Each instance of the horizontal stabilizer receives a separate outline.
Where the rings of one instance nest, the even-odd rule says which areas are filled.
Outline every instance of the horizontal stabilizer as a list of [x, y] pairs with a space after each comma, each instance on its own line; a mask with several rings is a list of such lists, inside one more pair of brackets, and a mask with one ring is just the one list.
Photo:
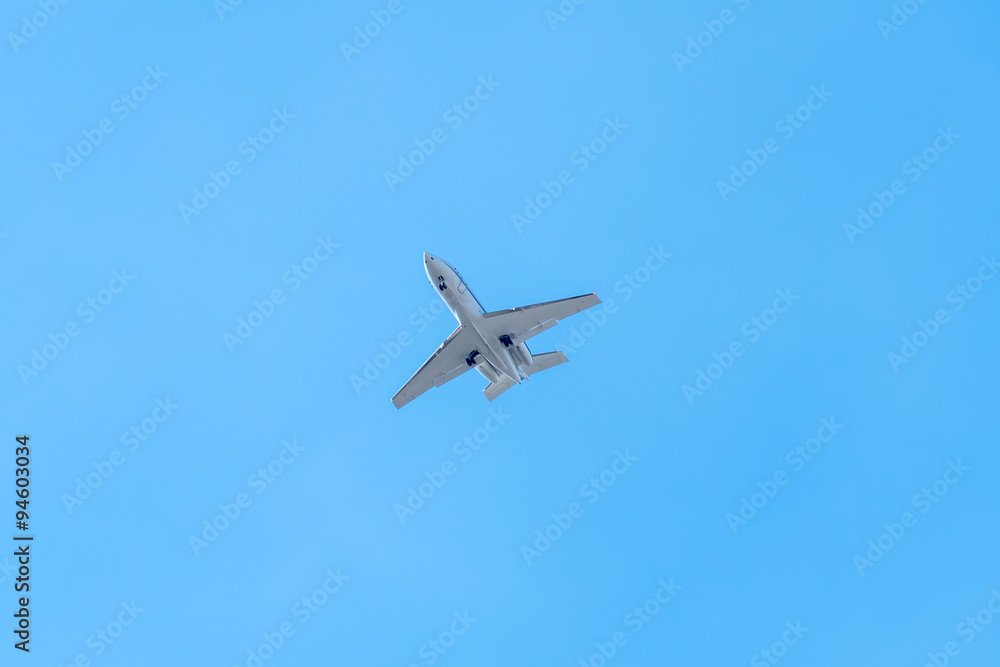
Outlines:
[[499, 380], [496, 382], [491, 382], [483, 391], [484, 394], [491, 402], [515, 384], [514, 381], [505, 375], [501, 375]]
[[539, 354], [534, 354], [532, 359], [533, 363], [529, 366], [523, 367], [523, 369], [529, 376], [563, 363], [569, 360], [562, 351], [556, 351]]

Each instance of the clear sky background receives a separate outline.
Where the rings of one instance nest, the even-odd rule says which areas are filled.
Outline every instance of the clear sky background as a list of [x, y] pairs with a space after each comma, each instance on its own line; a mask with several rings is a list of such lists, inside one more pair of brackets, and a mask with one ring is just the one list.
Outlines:
[[[997, 385], [1000, 282], [990, 264], [999, 252], [997, 176], [1000, 8], [988, 0], [928, 1], [894, 31], [892, 2], [584, 2], [561, 21], [556, 0], [459, 6], [416, 0], [337, 4], [244, 2], [227, 11], [209, 1], [52, 3], [50, 19], [35, 1], [15, 0], [2, 10], [2, 326], [0, 540], [14, 535], [14, 436], [31, 435], [31, 654], [13, 650], [13, 557], [1, 559], [2, 665], [581, 665], [765, 665], [925, 665], [935, 653], [962, 667], [997, 664], [1000, 619], [969, 629], [1000, 584]], [[423, 251], [456, 265], [489, 311], [596, 291], [606, 316], [579, 314], [529, 342], [533, 351], [567, 349], [570, 361], [487, 403], [482, 378], [472, 372], [396, 411], [389, 399], [456, 326], [422, 272]], [[441, 141], [401, 183], [385, 176], [436, 132]], [[896, 180], [893, 202], [866, 230], [851, 230], [861, 206], [877, 212]], [[343, 50], [373, 17], [392, 19], [354, 53]], [[565, 169], [567, 184], [553, 201], [539, 196]], [[525, 225], [526, 197], [547, 206]], [[464, 118], [448, 111], [478, 92]], [[794, 449], [823, 446], [806, 461]]]

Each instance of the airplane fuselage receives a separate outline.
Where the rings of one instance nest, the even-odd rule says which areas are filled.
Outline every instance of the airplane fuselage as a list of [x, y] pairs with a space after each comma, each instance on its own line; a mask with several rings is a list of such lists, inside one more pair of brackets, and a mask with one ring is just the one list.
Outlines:
[[445, 261], [425, 253], [424, 258], [425, 269], [430, 282], [434, 285], [445, 304], [463, 327], [469, 327], [477, 334], [482, 343], [466, 361], [491, 382], [497, 382], [500, 374], [505, 375], [518, 384], [527, 377], [520, 367], [531, 364], [531, 355], [524, 343], [508, 346], [497, 336], [484, 334], [484, 321], [485, 310], [473, 294], [457, 271]]

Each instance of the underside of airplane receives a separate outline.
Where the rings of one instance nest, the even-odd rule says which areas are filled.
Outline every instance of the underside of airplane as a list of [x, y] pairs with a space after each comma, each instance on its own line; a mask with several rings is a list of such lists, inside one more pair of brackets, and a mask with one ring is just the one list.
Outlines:
[[459, 322], [455, 330], [391, 400], [398, 409], [433, 387], [438, 387], [474, 368], [491, 383], [482, 391], [490, 402], [513, 386], [542, 371], [567, 361], [565, 354], [560, 351], [532, 354], [525, 343], [528, 339], [553, 327], [561, 320], [600, 303], [596, 293], [486, 313], [456, 270], [441, 259], [425, 253], [424, 262], [428, 277]]

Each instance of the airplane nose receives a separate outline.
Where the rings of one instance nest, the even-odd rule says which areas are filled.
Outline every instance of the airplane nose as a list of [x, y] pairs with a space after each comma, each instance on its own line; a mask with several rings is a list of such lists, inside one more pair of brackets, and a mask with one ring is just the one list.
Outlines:
[[425, 264], [429, 263], [429, 261], [433, 259], [433, 257], [427, 253], [423, 253], [423, 259]]

